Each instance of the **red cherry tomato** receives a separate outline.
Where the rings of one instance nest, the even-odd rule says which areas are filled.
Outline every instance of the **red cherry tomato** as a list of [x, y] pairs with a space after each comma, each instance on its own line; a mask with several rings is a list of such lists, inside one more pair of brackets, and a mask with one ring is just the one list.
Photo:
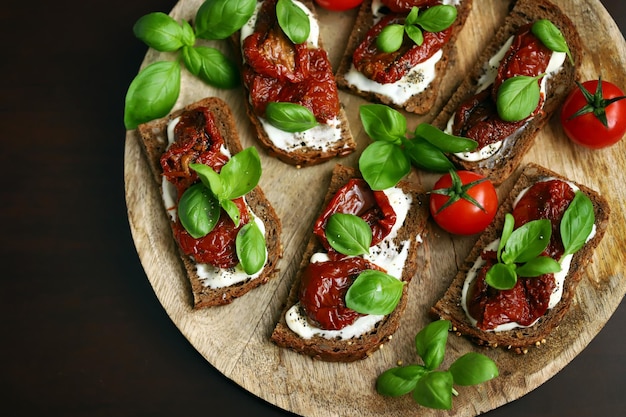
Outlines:
[[315, 0], [315, 3], [326, 9], [334, 11], [343, 11], [351, 9], [356, 7], [360, 5], [364, 0]]
[[430, 212], [435, 222], [442, 228], [450, 233], [462, 235], [472, 235], [483, 231], [492, 222], [498, 207], [498, 197], [492, 182], [480, 174], [469, 171], [453, 171], [442, 176], [435, 184], [430, 196]]
[[[599, 79], [584, 82], [571, 92], [564, 102], [560, 115], [561, 123], [566, 134], [572, 141], [583, 146], [594, 149], [603, 148], [617, 143], [626, 133], [626, 102], [623, 91], [612, 83]], [[577, 116], [577, 112], [584, 112]]]

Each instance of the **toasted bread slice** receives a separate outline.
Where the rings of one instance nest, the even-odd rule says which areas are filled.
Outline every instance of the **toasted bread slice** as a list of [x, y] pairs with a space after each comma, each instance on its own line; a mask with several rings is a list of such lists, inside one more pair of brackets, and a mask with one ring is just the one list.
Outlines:
[[[282, 249], [280, 241], [281, 227], [281, 222], [270, 203], [258, 185], [245, 197], [250, 209], [257, 218], [261, 219], [265, 226], [265, 237], [267, 248], [267, 261], [259, 275], [228, 286], [215, 288], [210, 287], [198, 274], [196, 262], [179, 248], [179, 255], [190, 282], [193, 295], [193, 308], [200, 308], [227, 304], [251, 290], [267, 282], [275, 273], [275, 268], [282, 253]], [[213, 97], [209, 97], [192, 104], [163, 118], [139, 125], [137, 131], [155, 181], [155, 184], [163, 194], [163, 179], [160, 159], [168, 146], [167, 127], [169, 122], [184, 112], [205, 106], [213, 114], [220, 133], [229, 152], [233, 155], [242, 150], [234, 119], [229, 107], [223, 100]], [[164, 212], [169, 208], [164, 206]]]
[[581, 60], [583, 48], [575, 26], [559, 7], [546, 0], [518, 0], [498, 31], [480, 56], [475, 65], [466, 76], [462, 83], [444, 107], [440, 114], [433, 120], [433, 124], [444, 130], [461, 103], [473, 96], [480, 84], [481, 76], [487, 72], [489, 60], [497, 54], [506, 42], [511, 37], [523, 26], [541, 19], [547, 19], [557, 26], [564, 36], [574, 61], [573, 65], [569, 59], [565, 59], [561, 69], [547, 80], [543, 109], [523, 126], [520, 131], [503, 140], [501, 148], [488, 158], [476, 161], [468, 161], [454, 154], [448, 156], [459, 168], [480, 173], [488, 177], [497, 185], [506, 180], [514, 171], [533, 144], [538, 133], [560, 106], [575, 85]]
[[365, 0], [360, 7], [354, 27], [349, 37], [346, 49], [336, 73], [337, 84], [340, 88], [362, 97], [371, 102], [377, 102], [418, 114], [427, 114], [434, 105], [440, 90], [440, 86], [452, 57], [452, 53], [457, 35], [464, 25], [471, 11], [473, 0], [463, 0], [457, 6], [457, 18], [453, 25], [450, 39], [442, 49], [442, 55], [435, 65], [434, 78], [422, 91], [415, 94], [400, 103], [395, 94], [389, 95], [365, 90], [349, 80], [348, 74], [353, 67], [353, 56], [356, 49], [361, 44], [367, 33], [374, 25], [376, 20], [372, 8], [372, 0]]
[[[366, 358], [379, 349], [382, 344], [387, 343], [400, 324], [400, 320], [406, 305], [409, 285], [404, 285], [402, 298], [394, 311], [379, 321], [375, 328], [361, 335], [346, 339], [327, 338], [320, 335], [315, 335], [310, 338], [304, 338], [291, 330], [286, 321], [286, 312], [298, 302], [299, 283], [303, 272], [309, 263], [312, 255], [323, 250], [316, 236], [312, 234], [305, 252], [298, 273], [291, 289], [290, 294], [280, 318], [271, 336], [271, 340], [279, 346], [284, 347], [316, 359], [333, 362], [350, 362]], [[428, 216], [427, 202], [423, 193], [414, 185], [407, 182], [401, 182], [398, 186], [405, 194], [411, 197], [411, 205], [407, 215], [394, 241], [400, 249], [408, 244], [408, 254], [402, 272], [401, 280], [408, 284], [416, 273], [419, 266], [418, 256], [418, 248], [425, 233], [425, 227]], [[334, 169], [328, 192], [323, 207], [327, 205], [338, 189], [345, 185], [351, 179], [359, 176], [356, 170], [338, 164]]]
[[574, 183], [577, 187], [588, 196], [593, 203], [596, 229], [595, 234], [582, 248], [573, 255], [563, 286], [562, 298], [554, 307], [550, 309], [530, 327], [523, 327], [502, 331], [484, 331], [472, 325], [462, 306], [462, 292], [467, 275], [484, 248], [500, 236], [504, 221], [505, 213], [511, 213], [515, 199], [523, 190], [539, 181], [554, 178], [560, 179], [573, 183], [561, 175], [535, 164], [529, 164], [522, 173], [507, 198], [501, 205], [494, 221], [479, 238], [445, 293], [432, 308], [431, 312], [434, 317], [450, 320], [454, 331], [466, 336], [479, 345], [509, 349], [518, 353], [525, 353], [529, 347], [548, 339], [551, 332], [557, 327], [568, 310], [574, 297], [576, 288], [583, 276], [585, 268], [592, 258], [593, 253], [603, 237], [608, 224], [610, 209], [607, 201], [595, 191], [583, 185]]
[[[348, 156], [357, 148], [349, 127], [349, 123], [344, 108], [340, 106], [336, 121], [320, 121], [318, 126], [305, 132], [288, 133], [269, 125], [262, 115], [256, 113], [250, 97], [250, 90], [244, 73], [244, 91], [247, 114], [256, 132], [258, 141], [270, 155], [286, 163], [300, 167], [316, 165], [336, 157]], [[242, 51], [242, 30], [234, 33], [231, 39], [234, 45], [235, 53], [239, 55], [242, 71], [246, 70], [246, 63]], [[334, 78], [331, 65], [323, 45], [323, 40], [319, 34], [316, 48], [309, 44], [309, 49], [320, 49], [320, 61], [324, 62], [330, 77]], [[317, 19], [315, 8], [311, 0], [297, 0], [310, 11], [312, 18]], [[297, 84], [303, 84], [309, 82], [312, 77], [310, 75], [304, 82], [290, 84], [289, 87], [297, 88]], [[256, 21], [255, 15], [250, 21]], [[283, 49], [275, 48], [274, 52]], [[336, 88], [334, 82], [331, 88]], [[307, 98], [302, 101], [311, 101]], [[330, 122], [337, 124], [331, 126]], [[246, 25], [244, 29], [250, 26]]]

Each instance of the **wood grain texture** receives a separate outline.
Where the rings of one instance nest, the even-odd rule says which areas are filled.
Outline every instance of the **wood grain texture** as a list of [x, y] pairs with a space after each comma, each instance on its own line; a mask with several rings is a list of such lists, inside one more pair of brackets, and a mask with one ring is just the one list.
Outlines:
[[[199, 311], [193, 311], [189, 286], [175, 253], [167, 220], [134, 132], [127, 132], [124, 171], [129, 221], [139, 256], [156, 295], [172, 320], [194, 347], [218, 370], [250, 392], [281, 408], [305, 416], [349, 415], [374, 416], [437, 415], [436, 411], [420, 408], [410, 398], [388, 399], [375, 394], [374, 381], [380, 373], [400, 362], [415, 363], [413, 337], [429, 321], [428, 310], [443, 292], [473, 243], [476, 237], [452, 237], [431, 223], [427, 240], [420, 251], [425, 265], [413, 280], [408, 305], [399, 330], [391, 342], [369, 359], [349, 364], [323, 363], [276, 347], [269, 342], [269, 337], [288, 292], [314, 219], [318, 212], [335, 162], [356, 166], [358, 155], [369, 142], [358, 119], [358, 106], [365, 101], [342, 91], [339, 96], [347, 110], [353, 134], [358, 144], [356, 154], [318, 166], [297, 169], [269, 157], [260, 150], [264, 171], [260, 184], [283, 222], [284, 257], [279, 264], [280, 277], [227, 306]], [[516, 399], [539, 386], [568, 364], [602, 328], [625, 294], [626, 200], [623, 169], [626, 165], [626, 140], [609, 149], [591, 151], [571, 144], [554, 117], [541, 133], [526, 160], [542, 164], [598, 191], [608, 199], [612, 208], [612, 216], [607, 234], [594, 255], [594, 259], [578, 289], [573, 305], [562, 324], [545, 344], [523, 356], [500, 350], [480, 350], [497, 361], [502, 376], [478, 387], [459, 387], [450, 416], [474, 416]], [[603, 6], [596, 0], [571, 1], [555, 0], [576, 24], [584, 42], [582, 77], [586, 79], [602, 76], [622, 87], [626, 85], [626, 42]], [[434, 111], [423, 117], [408, 115], [409, 128], [431, 119], [460, 81], [463, 73], [472, 64], [508, 9], [509, 1], [475, 1], [474, 9], [461, 33], [454, 64], [444, 83]], [[219, 96], [229, 104], [237, 119], [243, 147], [255, 145], [251, 127], [245, 115], [242, 90], [220, 91], [208, 87], [184, 71], [181, 92], [176, 109], [209, 95]], [[336, 14], [318, 9], [324, 42], [335, 69], [356, 12]], [[444, 368], [464, 352], [479, 349], [463, 338], [450, 337]], [[192, 19], [201, 0], [181, 0], [170, 13], [177, 19]], [[414, 171], [410, 178], [429, 190], [437, 176]], [[143, 65], [172, 56], [150, 51]], [[503, 196], [513, 184], [511, 179], [499, 187], [498, 193]], [[210, 45], [229, 51], [227, 46], [221, 42]]]

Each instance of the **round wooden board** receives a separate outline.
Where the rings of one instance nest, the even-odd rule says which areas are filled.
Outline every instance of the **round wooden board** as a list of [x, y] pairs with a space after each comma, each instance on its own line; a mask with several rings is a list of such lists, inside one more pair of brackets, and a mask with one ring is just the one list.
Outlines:
[[[323, 197], [335, 162], [356, 167], [358, 156], [370, 140], [363, 131], [358, 116], [358, 107], [364, 101], [342, 91], [340, 97], [348, 112], [352, 131], [358, 143], [358, 150], [353, 155], [314, 167], [299, 169], [270, 158], [261, 151], [264, 172], [260, 184], [283, 222], [284, 257], [279, 264], [280, 272], [274, 280], [227, 306], [196, 311], [192, 309], [190, 287], [175, 252], [167, 219], [158, 193], [134, 132], [127, 132], [125, 148], [125, 177], [128, 214], [135, 245], [148, 278], [165, 310], [182, 333], [205, 358], [222, 373], [253, 394], [279, 407], [304, 416], [350, 415], [373, 416], [438, 415], [436, 411], [419, 407], [409, 396], [396, 399], [382, 397], [375, 392], [374, 381], [380, 373], [402, 361], [406, 364], [416, 362], [413, 340], [416, 333], [429, 321], [428, 310], [443, 292], [472, 245], [476, 237], [451, 237], [432, 224], [420, 254], [425, 264], [411, 284], [410, 299], [399, 330], [389, 344], [368, 359], [350, 364], [320, 362], [274, 346], [269, 341], [269, 336], [277, 320]], [[450, 416], [475, 416], [514, 400], [539, 386], [568, 364], [600, 330], [615, 310], [626, 292], [624, 274], [626, 238], [626, 198], [623, 170], [626, 166], [626, 140], [609, 149], [591, 151], [571, 144], [562, 132], [556, 117], [540, 133], [535, 145], [524, 160], [541, 164], [595, 189], [608, 198], [612, 208], [611, 224], [578, 290], [573, 305], [561, 325], [542, 346], [519, 356], [504, 350], [480, 350], [497, 361], [501, 375], [491, 382], [475, 387], [459, 387]], [[613, 20], [597, 0], [555, 0], [576, 24], [584, 42], [583, 80], [602, 76], [622, 87], [626, 87], [626, 43]], [[474, 1], [474, 9], [460, 37], [456, 62], [446, 78], [436, 108], [440, 107], [506, 14], [510, 2], [496, 0]], [[256, 145], [244, 108], [242, 90], [221, 91], [209, 87], [183, 71], [181, 92], [176, 109], [206, 96], [219, 96], [229, 104], [238, 122], [239, 133], [244, 147]], [[324, 43], [335, 69], [357, 12], [333, 13], [318, 9]], [[444, 367], [465, 352], [479, 349], [462, 337], [450, 337]], [[191, 20], [203, 0], [181, 0], [170, 13], [174, 18]], [[436, 176], [415, 171], [410, 178], [429, 190]], [[174, 57], [149, 50], [143, 64]], [[423, 117], [408, 116], [409, 128], [434, 117], [434, 113]], [[499, 187], [499, 195], [504, 195], [513, 183], [509, 180]], [[228, 44], [219, 42], [210, 44], [228, 52]]]

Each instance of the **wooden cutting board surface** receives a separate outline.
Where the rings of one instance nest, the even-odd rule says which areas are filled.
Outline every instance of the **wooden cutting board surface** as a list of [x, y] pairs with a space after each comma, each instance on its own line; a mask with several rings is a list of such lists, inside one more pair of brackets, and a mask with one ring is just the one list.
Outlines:
[[[427, 311], [443, 292], [472, 245], [476, 237], [453, 237], [432, 224], [420, 253], [424, 266], [411, 284], [410, 299], [399, 329], [392, 341], [369, 359], [349, 364], [323, 363], [276, 347], [269, 342], [269, 336], [279, 315], [328, 184], [332, 167], [337, 162], [356, 167], [359, 154], [370, 141], [358, 118], [358, 106], [365, 101], [341, 91], [340, 97], [347, 110], [358, 148], [356, 154], [311, 168], [297, 169], [269, 157], [260, 150], [264, 172], [260, 184], [283, 222], [284, 256], [278, 265], [280, 272], [276, 279], [227, 306], [199, 311], [192, 310], [190, 288], [176, 254], [160, 198], [134, 132], [126, 134], [124, 171], [129, 222], [138, 253], [148, 278], [160, 302], [180, 331], [214, 367], [251, 393], [283, 409], [305, 416], [380, 416], [439, 415], [436, 411], [420, 407], [408, 396], [392, 400], [375, 394], [374, 383], [380, 373], [401, 361], [405, 364], [416, 363], [413, 340], [416, 333], [429, 322]], [[571, 144], [564, 135], [557, 119], [553, 119], [540, 134], [535, 145], [525, 159], [547, 166], [602, 193], [610, 202], [612, 209], [610, 225], [578, 290], [571, 310], [546, 344], [522, 356], [501, 350], [481, 351], [494, 359], [499, 366], [501, 377], [477, 387], [459, 387], [450, 416], [475, 416], [514, 400], [536, 388], [566, 366], [595, 336], [614, 312], [626, 292], [624, 272], [626, 240], [626, 191], [624, 170], [626, 166], [626, 140], [608, 149], [592, 151]], [[626, 88], [626, 43], [616, 25], [598, 0], [556, 0], [576, 24], [584, 42], [583, 80], [599, 76]], [[474, 8], [459, 38], [457, 62], [446, 79], [436, 107], [440, 107], [506, 14], [510, 2], [498, 0], [474, 1]], [[251, 128], [245, 115], [242, 90], [220, 91], [205, 85], [184, 71], [177, 109], [206, 96], [218, 96], [227, 101], [235, 115], [244, 147], [256, 145]], [[324, 43], [336, 69], [357, 11], [334, 13], [318, 9]], [[444, 368], [464, 352], [479, 349], [463, 338], [450, 336]], [[170, 13], [174, 18], [192, 20], [202, 0], [181, 0]], [[429, 190], [438, 176], [415, 171], [410, 178]], [[149, 50], [143, 65], [174, 56]], [[408, 116], [409, 129], [434, 116]], [[513, 181], [507, 181], [498, 189], [501, 196], [511, 187]], [[228, 44], [218, 42], [209, 45], [228, 51]]]

